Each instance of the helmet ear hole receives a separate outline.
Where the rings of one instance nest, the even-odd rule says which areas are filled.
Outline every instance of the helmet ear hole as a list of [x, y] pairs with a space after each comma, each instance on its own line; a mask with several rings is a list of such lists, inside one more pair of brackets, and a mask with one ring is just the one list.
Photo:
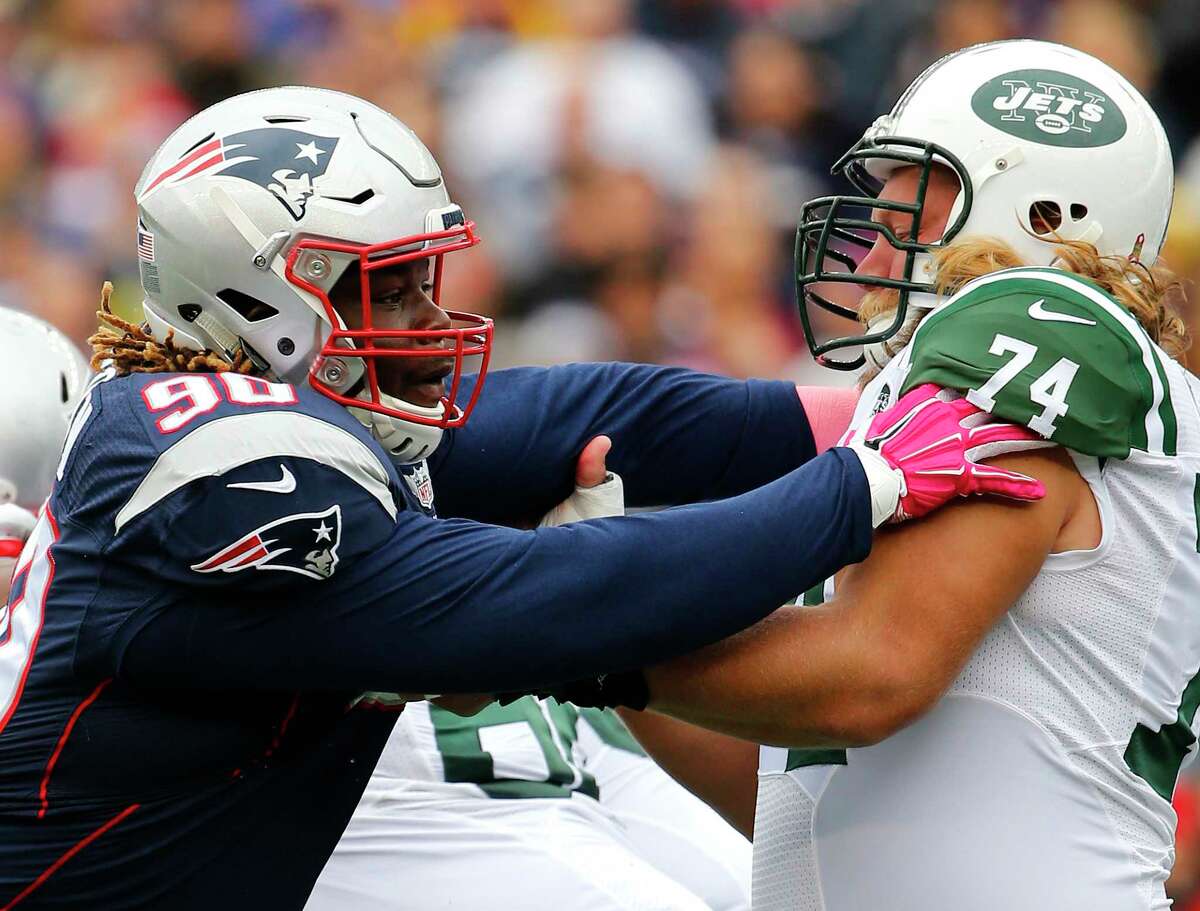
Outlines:
[[278, 314], [279, 310], [267, 303], [235, 289], [227, 288], [219, 292], [215, 295], [248, 322], [252, 323], [267, 319]]
[[1071, 220], [1076, 222], [1080, 221], [1086, 217], [1088, 213], [1088, 207], [1081, 203], [1071, 203], [1069, 211]]
[[1037, 236], [1044, 236], [1055, 232], [1062, 226], [1062, 211], [1058, 203], [1050, 200], [1039, 200], [1031, 204], [1028, 215], [1030, 227]]

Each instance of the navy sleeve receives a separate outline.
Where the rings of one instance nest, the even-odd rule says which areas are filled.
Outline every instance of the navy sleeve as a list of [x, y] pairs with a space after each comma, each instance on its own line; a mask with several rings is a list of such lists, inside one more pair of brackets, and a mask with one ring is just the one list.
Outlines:
[[590, 675], [651, 664], [698, 648], [753, 624], [790, 597], [868, 553], [871, 537], [869, 497], [861, 467], [854, 455], [838, 448], [756, 491], [719, 501], [637, 516], [594, 520], [567, 526], [524, 531], [402, 512], [389, 538], [330, 577], [281, 594], [238, 600], [236, 591], [214, 604], [211, 593], [158, 612], [125, 640], [115, 671], [150, 686], [417, 692], [524, 691]]
[[[758, 380], [738, 381], [675, 368], [613, 363], [501, 370], [488, 375], [476, 409], [465, 426], [450, 433], [431, 461], [440, 514], [510, 524], [536, 519], [571, 493], [576, 458], [589, 440], [602, 432], [614, 440], [608, 463], [623, 479], [628, 505], [657, 506], [695, 502], [740, 494], [780, 477], [815, 456], [812, 434], [793, 383]], [[469, 395], [471, 378], [460, 398]]]

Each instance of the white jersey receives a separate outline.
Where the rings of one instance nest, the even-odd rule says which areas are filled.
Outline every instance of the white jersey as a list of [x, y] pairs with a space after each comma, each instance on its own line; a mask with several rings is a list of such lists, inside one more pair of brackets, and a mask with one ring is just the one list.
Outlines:
[[[1168, 909], [1163, 885], [1172, 865], [1175, 817], [1169, 801], [1180, 767], [1195, 748], [1200, 672], [1200, 383], [1154, 346], [1125, 309], [1091, 284], [1058, 271], [1025, 269], [996, 273], [970, 284], [926, 318], [910, 343], [864, 390], [848, 437], [862, 433], [874, 415], [916, 384], [929, 381], [968, 392], [968, 398], [1008, 420], [1021, 421], [1069, 448], [1098, 505], [1104, 531], [1097, 549], [1050, 555], [1031, 585], [981, 643], [944, 697], [924, 719], [874, 747], [843, 750], [761, 749], [752, 906], [758, 911], [961, 911]], [[945, 572], [971, 572], [947, 559]]]

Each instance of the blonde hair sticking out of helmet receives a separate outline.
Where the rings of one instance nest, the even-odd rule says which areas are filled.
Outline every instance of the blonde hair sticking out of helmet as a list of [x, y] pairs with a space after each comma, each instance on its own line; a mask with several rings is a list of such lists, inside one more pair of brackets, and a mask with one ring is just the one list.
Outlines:
[[[1166, 266], [1158, 263], [1148, 266], [1135, 259], [1118, 255], [1101, 255], [1093, 244], [1077, 240], [1066, 240], [1052, 236], [1048, 241], [1054, 243], [1056, 256], [1052, 266], [1093, 281], [1131, 312], [1154, 342], [1173, 358], [1178, 359], [1188, 350], [1191, 341], [1187, 326], [1176, 310], [1184, 295], [1182, 283]], [[1026, 266], [1014, 249], [1002, 240], [980, 237], [962, 239], [932, 252], [935, 269], [934, 283], [939, 296], [951, 296], [972, 280], [1001, 269]]]
[[[1092, 281], [1114, 298], [1131, 313], [1151, 338], [1171, 357], [1180, 360], [1191, 345], [1190, 331], [1180, 314], [1186, 307], [1184, 285], [1161, 261], [1149, 266], [1135, 259], [1119, 255], [1101, 255], [1095, 246], [1087, 242], [1063, 239], [1052, 232], [1038, 238], [1053, 245], [1056, 253], [1052, 266]], [[1006, 241], [992, 237], [968, 237], [956, 240], [944, 247], [931, 250], [935, 292], [940, 297], [952, 296], [973, 280], [1000, 270], [1030, 266]], [[866, 327], [878, 317], [895, 310], [898, 292], [889, 289], [871, 291], [864, 298], [858, 312], [859, 321]], [[921, 321], [930, 311], [918, 311], [897, 334], [883, 342], [881, 346], [888, 357], [893, 357], [908, 344]], [[869, 364], [860, 373], [858, 383], [861, 388], [879, 372], [879, 364]]]

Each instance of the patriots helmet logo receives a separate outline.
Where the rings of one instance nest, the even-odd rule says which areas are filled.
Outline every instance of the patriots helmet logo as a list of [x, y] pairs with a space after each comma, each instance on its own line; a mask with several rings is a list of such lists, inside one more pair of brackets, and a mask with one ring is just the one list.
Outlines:
[[161, 172], [149, 182], [141, 196], [142, 200], [160, 186], [177, 184], [201, 174], [232, 176], [247, 180], [271, 192], [297, 222], [304, 216], [308, 200], [318, 193], [318, 184], [324, 176], [339, 141], [337, 137], [320, 136], [294, 129], [278, 127], [264, 127], [220, 137], [212, 137], [190, 150], [177, 162]]
[[256, 529], [221, 549], [207, 559], [189, 567], [199, 573], [223, 572], [230, 573], [251, 569], [289, 571], [318, 580], [329, 579], [337, 569], [341, 530], [340, 506], [335, 505], [323, 512], [289, 515]]

